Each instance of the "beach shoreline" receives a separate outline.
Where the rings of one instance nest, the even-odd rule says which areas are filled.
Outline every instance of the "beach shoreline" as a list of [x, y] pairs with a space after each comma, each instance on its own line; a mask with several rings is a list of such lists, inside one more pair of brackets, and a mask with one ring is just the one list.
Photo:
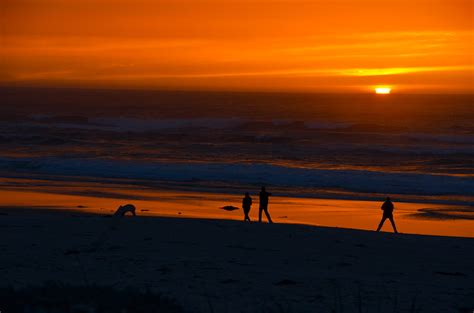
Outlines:
[[[217, 190], [212, 192], [172, 189], [163, 189], [125, 184], [74, 181], [70, 182], [52, 182], [47, 180], [3, 179], [0, 186], [0, 208], [33, 208], [42, 209], [46, 208], [69, 211], [77, 211], [102, 215], [111, 214], [121, 205], [132, 204], [136, 206], [138, 215], [191, 218], [204, 218], [242, 221], [244, 216], [241, 209], [230, 212], [220, 208], [227, 206], [241, 207], [243, 194], [232, 194]], [[375, 230], [382, 216], [380, 208], [383, 198], [379, 200], [368, 199], [362, 194], [359, 199], [348, 199], [291, 197], [282, 195], [270, 187], [270, 191], [275, 195], [270, 198], [269, 212], [275, 223], [296, 224], [370, 230]], [[474, 237], [474, 206], [423, 202], [413, 202], [390, 194], [395, 204], [394, 215], [398, 230], [403, 233], [461, 237]], [[258, 189], [251, 193], [254, 203], [250, 212], [251, 221], [258, 221]], [[381, 231], [393, 231], [388, 221]]]

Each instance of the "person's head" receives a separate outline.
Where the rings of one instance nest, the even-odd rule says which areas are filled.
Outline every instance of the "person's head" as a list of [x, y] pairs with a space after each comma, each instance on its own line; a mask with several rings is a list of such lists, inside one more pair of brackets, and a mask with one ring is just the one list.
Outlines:
[[245, 197], [249, 197], [249, 193], [247, 191], [245, 194]]
[[261, 191], [265, 192], [266, 190], [265, 186], [262, 186]]
[[386, 197], [386, 201], [390, 201], [390, 197]]

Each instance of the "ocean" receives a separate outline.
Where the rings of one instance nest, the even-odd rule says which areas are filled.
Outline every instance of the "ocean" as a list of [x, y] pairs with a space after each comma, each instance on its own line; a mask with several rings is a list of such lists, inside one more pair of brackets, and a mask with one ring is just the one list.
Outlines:
[[286, 197], [379, 200], [388, 195], [402, 201], [474, 206], [474, 104], [472, 95], [426, 95], [318, 94], [180, 91], [108, 90], [34, 88], [5, 88], [0, 88], [0, 177], [16, 179], [38, 179], [55, 182], [91, 181], [142, 186], [149, 188], [235, 194], [251, 191], [256, 193], [262, 184], [277, 194]]

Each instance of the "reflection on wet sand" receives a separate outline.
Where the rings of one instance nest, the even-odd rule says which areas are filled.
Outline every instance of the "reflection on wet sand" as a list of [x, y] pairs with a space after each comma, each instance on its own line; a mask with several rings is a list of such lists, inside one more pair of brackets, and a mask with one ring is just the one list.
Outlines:
[[[187, 218], [204, 218], [242, 220], [243, 216], [242, 210], [228, 211], [218, 209], [225, 205], [233, 205], [240, 207], [241, 195], [184, 191], [158, 190], [121, 185], [117, 186], [75, 182], [69, 185], [63, 184], [62, 188], [45, 183], [41, 184], [37, 183], [29, 187], [22, 185], [15, 187], [11, 185], [1, 187], [2, 208], [31, 208], [57, 210], [64, 209], [99, 214], [111, 214], [121, 205], [131, 202], [137, 207], [137, 215], [158, 216], [177, 216]], [[375, 230], [379, 222], [381, 213], [379, 201], [367, 201], [281, 197], [276, 194], [270, 201], [269, 210], [276, 223], [292, 223], [334, 227]], [[394, 214], [400, 233], [407, 233], [451, 236], [474, 237], [474, 215], [472, 207], [421, 203], [399, 202], [394, 198], [395, 209]], [[257, 220], [258, 209], [255, 205], [249, 213], [251, 220]], [[381, 231], [391, 231], [390, 225], [384, 225]], [[253, 191], [253, 195], [257, 195], [257, 191]]]

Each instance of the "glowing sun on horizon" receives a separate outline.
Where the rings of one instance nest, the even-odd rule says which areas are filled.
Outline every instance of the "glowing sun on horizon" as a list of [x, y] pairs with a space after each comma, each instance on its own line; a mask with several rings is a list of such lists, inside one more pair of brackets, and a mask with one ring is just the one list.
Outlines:
[[389, 87], [377, 87], [374, 89], [376, 94], [390, 94], [391, 92], [391, 88]]

